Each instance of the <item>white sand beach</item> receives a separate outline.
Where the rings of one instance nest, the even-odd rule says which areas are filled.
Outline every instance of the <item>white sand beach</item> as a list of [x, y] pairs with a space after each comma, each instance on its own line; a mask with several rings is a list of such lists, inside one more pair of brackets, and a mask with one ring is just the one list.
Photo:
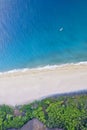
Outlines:
[[72, 92], [82, 90], [87, 90], [87, 64], [83, 64], [79, 65], [68, 65], [60, 67], [56, 67], [51, 69], [40, 69], [28, 70], [24, 72], [17, 72], [2, 74], [0, 76], [0, 104], [16, 105], [25, 103], [40, 99], [40, 98], [44, 98], [44, 97], [56, 94], [68, 92]]

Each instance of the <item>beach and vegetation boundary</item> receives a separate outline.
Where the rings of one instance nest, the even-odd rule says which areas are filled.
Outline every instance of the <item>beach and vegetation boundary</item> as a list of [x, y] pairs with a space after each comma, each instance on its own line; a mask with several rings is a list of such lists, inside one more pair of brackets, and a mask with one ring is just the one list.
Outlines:
[[13, 128], [17, 128], [16, 129], [20, 128], [30, 120], [34, 118], [36, 118], [40, 121], [46, 126], [50, 128], [60, 128], [64, 130], [87, 130], [87, 92], [83, 92], [85, 93], [81, 93], [77, 94], [78, 93], [73, 94], [73, 93], [65, 95], [51, 97], [44, 99], [40, 101], [36, 101], [32, 103], [18, 106], [13, 107], [5, 105], [1, 105], [0, 108], [0, 130], [5, 130]]
[[66, 65], [58, 67], [55, 67], [55, 66], [48, 69], [49, 68], [40, 68], [33, 70], [25, 70], [18, 72], [20, 71], [15, 72], [11, 72], [0, 74], [0, 104], [13, 105], [17, 105], [32, 102], [41, 98], [56, 94], [66, 93], [71, 92], [85, 90], [87, 90], [87, 64], [79, 63], [75, 65]]

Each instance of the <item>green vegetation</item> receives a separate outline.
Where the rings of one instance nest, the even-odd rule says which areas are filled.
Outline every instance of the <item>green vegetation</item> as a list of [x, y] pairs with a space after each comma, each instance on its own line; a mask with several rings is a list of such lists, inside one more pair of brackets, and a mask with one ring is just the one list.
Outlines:
[[41, 101], [35, 102], [27, 105], [19, 106], [18, 106], [14, 108], [4, 105], [0, 106], [0, 130], [6, 130], [9, 128], [19, 128], [23, 126], [26, 122], [34, 118], [36, 118], [38, 119], [48, 127], [51, 128], [55, 128], [55, 127], [59, 128], [63, 128], [65, 130], [87, 130], [87, 94], [80, 94], [78, 95], [66, 96], [62, 96], [55, 98], [48, 98]]

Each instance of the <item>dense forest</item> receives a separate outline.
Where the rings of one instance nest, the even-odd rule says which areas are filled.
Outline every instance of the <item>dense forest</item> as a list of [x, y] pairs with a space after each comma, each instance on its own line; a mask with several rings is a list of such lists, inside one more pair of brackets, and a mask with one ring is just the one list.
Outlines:
[[30, 104], [18, 106], [13, 107], [5, 105], [1, 105], [0, 108], [0, 130], [7, 130], [10, 128], [19, 128], [21, 127], [30, 120], [34, 118], [36, 118], [40, 120], [46, 126], [50, 128], [61, 128], [64, 130], [87, 130], [87, 95], [86, 93], [82, 94], [63, 95], [62, 96], [54, 97], [47, 98], [40, 101], [36, 101]]

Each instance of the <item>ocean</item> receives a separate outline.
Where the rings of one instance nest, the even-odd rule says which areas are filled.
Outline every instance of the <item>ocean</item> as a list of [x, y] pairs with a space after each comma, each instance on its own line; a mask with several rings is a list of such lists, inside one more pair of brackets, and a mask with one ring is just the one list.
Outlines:
[[28, 68], [30, 69], [33, 68], [48, 66], [52, 66], [65, 64], [78, 63], [86, 63], [87, 61], [87, 0], [0, 0], [0, 72], [3, 72], [13, 70]]

